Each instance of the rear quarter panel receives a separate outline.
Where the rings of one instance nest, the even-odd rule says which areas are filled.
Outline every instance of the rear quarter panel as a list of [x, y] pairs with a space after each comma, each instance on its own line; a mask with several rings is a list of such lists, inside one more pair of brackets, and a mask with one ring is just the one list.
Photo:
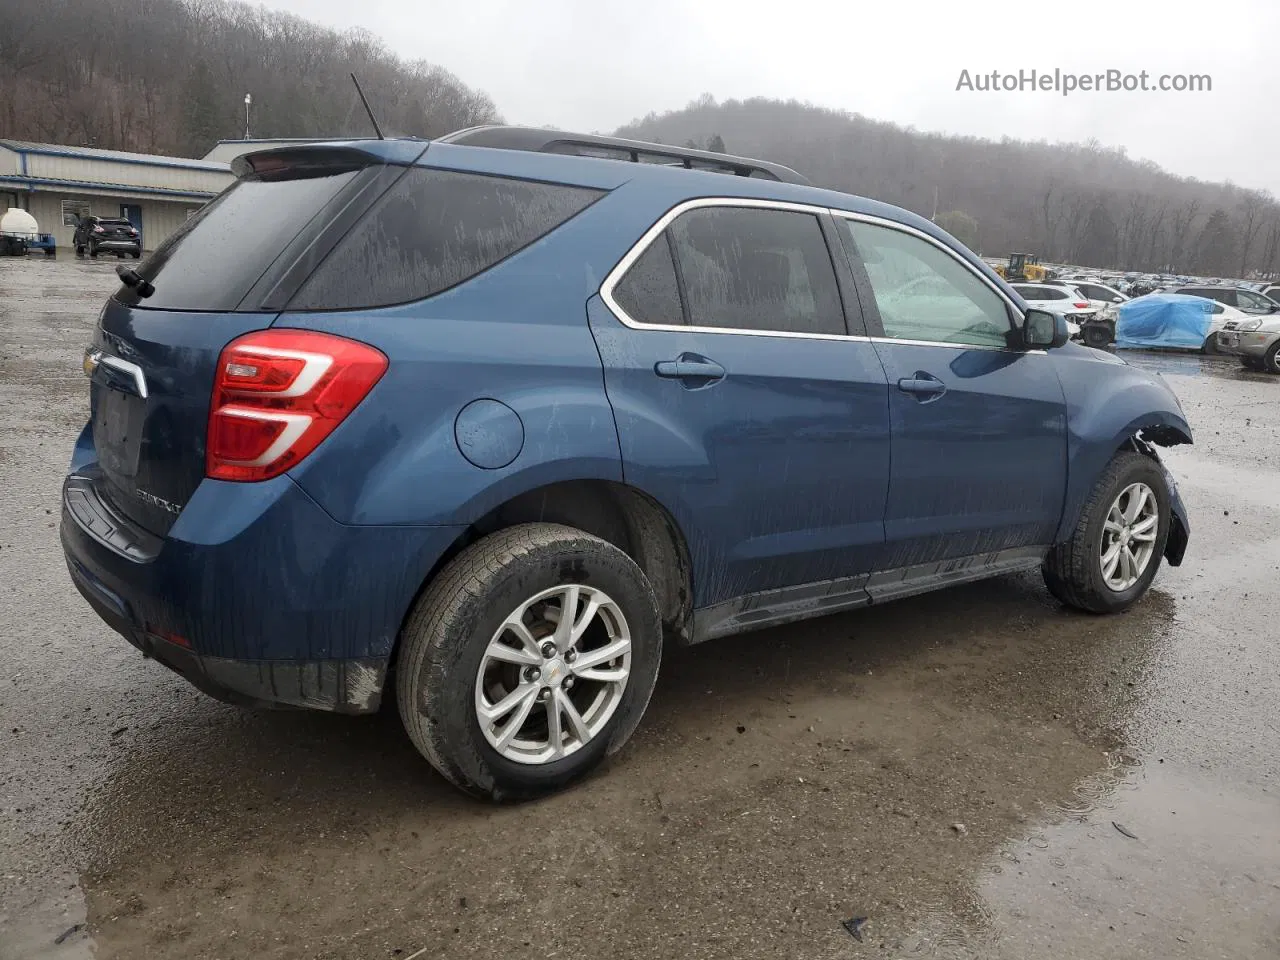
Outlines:
[[[607, 195], [555, 231], [487, 271], [435, 297], [397, 307], [360, 311], [281, 314], [275, 326], [321, 330], [363, 341], [381, 349], [390, 359], [389, 369], [371, 393], [326, 442], [289, 474], [338, 521], [355, 524], [467, 524], [521, 492], [559, 481], [588, 479], [623, 480], [614, 416], [605, 393], [600, 358], [586, 319], [586, 304], [612, 266], [660, 212], [621, 193]], [[467, 404], [477, 399], [499, 400], [518, 415], [518, 454], [510, 464], [494, 468], [478, 467], [464, 457], [455, 438], [458, 415]]]

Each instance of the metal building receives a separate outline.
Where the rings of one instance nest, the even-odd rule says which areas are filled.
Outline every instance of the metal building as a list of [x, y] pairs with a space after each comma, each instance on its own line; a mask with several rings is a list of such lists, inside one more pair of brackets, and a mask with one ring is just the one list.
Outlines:
[[72, 250], [72, 237], [79, 216], [93, 215], [128, 218], [142, 234], [144, 250], [152, 250], [191, 215], [233, 181], [228, 163], [0, 139], [0, 213], [12, 206], [27, 210], [36, 219], [41, 231], [54, 234], [60, 251]]

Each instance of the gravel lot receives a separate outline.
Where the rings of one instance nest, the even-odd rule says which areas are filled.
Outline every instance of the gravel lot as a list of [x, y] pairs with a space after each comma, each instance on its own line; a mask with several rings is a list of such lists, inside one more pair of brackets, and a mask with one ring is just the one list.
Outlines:
[[[494, 809], [456, 795], [413, 751], [392, 714], [356, 720], [300, 713], [250, 713], [211, 701], [139, 654], [99, 622], [69, 583], [56, 536], [60, 482], [88, 401], [79, 359], [102, 301], [114, 286], [113, 264], [60, 259], [0, 260], [0, 880], [0, 958], [219, 958], [591, 957], [754, 957], [1255, 958], [1280, 956], [1280, 630], [1275, 619], [1280, 540], [1280, 379], [1245, 372], [1229, 360], [1143, 354], [1131, 360], [1161, 369], [1185, 403], [1198, 443], [1165, 454], [1192, 513], [1193, 539], [1183, 567], [1162, 570], [1150, 595], [1129, 615], [1099, 620], [1054, 605], [1036, 576], [1015, 577], [670, 653], [648, 716], [631, 744], [604, 772], [567, 793], [533, 805]], [[859, 943], [840, 923], [865, 916]]]

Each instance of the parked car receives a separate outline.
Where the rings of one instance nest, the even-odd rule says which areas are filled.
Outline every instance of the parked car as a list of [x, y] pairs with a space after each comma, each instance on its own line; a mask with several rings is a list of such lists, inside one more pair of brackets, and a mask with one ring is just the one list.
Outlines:
[[1063, 318], [1027, 306], [964, 246], [930, 222], [904, 210], [813, 187], [785, 166], [679, 148], [521, 128], [479, 127], [433, 141], [387, 140], [296, 146], [248, 154], [232, 164], [237, 181], [133, 271], [103, 307], [85, 358], [92, 402], [64, 484], [60, 532], [72, 580], [98, 615], [138, 648], [222, 700], [366, 714], [393, 696], [413, 744], [452, 783], [483, 798], [533, 798], [576, 779], [627, 742], [651, 699], [664, 643], [695, 643], [1019, 570], [1037, 569], [1061, 603], [1098, 614], [1125, 611], [1145, 594], [1162, 560], [1180, 564], [1190, 535], [1187, 514], [1154, 446], [1192, 442], [1177, 398], [1158, 375], [1069, 342]]
[[1113, 307], [1127, 301], [1129, 297], [1113, 287], [1100, 282], [1101, 281], [1074, 281], [1073, 287], [1093, 302]]
[[1094, 319], [1099, 310], [1084, 296], [1066, 283], [1040, 283], [1015, 283], [1011, 285], [1030, 307], [1063, 316], [1066, 320], [1071, 339], [1080, 336], [1082, 325]]
[[1221, 353], [1238, 356], [1245, 367], [1280, 375], [1280, 317], [1253, 317], [1228, 321], [1217, 334], [1217, 347]]
[[1280, 304], [1261, 293], [1230, 285], [1218, 285], [1181, 285], [1170, 288], [1167, 292], [1203, 297], [1217, 302], [1246, 314], [1263, 315], [1280, 312]]
[[136, 259], [140, 258], [142, 249], [140, 232], [127, 219], [92, 216], [81, 217], [73, 235], [73, 245], [77, 256], [84, 256], [86, 252], [93, 259], [103, 252], [115, 253], [121, 259], [127, 255]]

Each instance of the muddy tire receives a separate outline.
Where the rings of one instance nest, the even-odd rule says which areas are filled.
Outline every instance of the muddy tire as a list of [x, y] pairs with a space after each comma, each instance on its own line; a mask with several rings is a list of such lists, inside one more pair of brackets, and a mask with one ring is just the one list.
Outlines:
[[1064, 604], [1092, 613], [1117, 613], [1130, 607], [1145, 594], [1156, 574], [1164, 552], [1170, 525], [1170, 496], [1163, 467], [1152, 458], [1130, 451], [1121, 451], [1108, 464], [1083, 507], [1077, 526], [1068, 540], [1052, 548], [1041, 569], [1048, 590]]
[[539, 523], [514, 526], [478, 541], [450, 562], [420, 596], [403, 629], [397, 671], [397, 699], [402, 721], [413, 743], [434, 767], [456, 786], [475, 796], [498, 801], [529, 800], [565, 787], [621, 748], [635, 730], [647, 706], [657, 678], [662, 642], [659, 608], [649, 581], [630, 557], [607, 542], [568, 526]]
[[1262, 361], [1261, 368], [1267, 372], [1276, 375], [1280, 375], [1280, 340], [1279, 340], [1269, 348]]

